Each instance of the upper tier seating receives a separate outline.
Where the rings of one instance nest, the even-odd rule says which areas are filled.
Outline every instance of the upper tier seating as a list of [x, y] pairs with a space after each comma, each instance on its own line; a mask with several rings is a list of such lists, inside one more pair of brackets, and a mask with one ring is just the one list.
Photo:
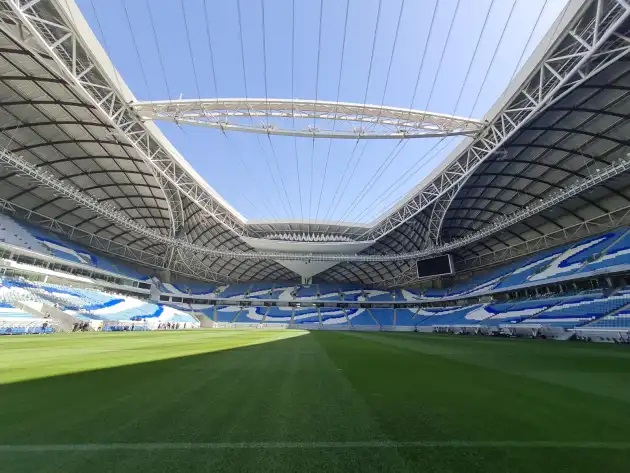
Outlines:
[[249, 289], [249, 293], [247, 298], [252, 299], [277, 299], [280, 295], [287, 287], [281, 285], [270, 283], [251, 283]]
[[71, 262], [86, 264], [111, 273], [137, 280], [147, 280], [148, 276], [121, 262], [116, 262], [105, 256], [98, 255], [92, 252], [83, 246], [62, 238], [54, 234], [33, 226], [24, 223], [23, 224], [34, 237], [44, 245], [49, 248], [53, 255], [61, 259]]
[[371, 294], [367, 291], [365, 291], [367, 296], [365, 299], [371, 302], [391, 302], [395, 300], [396, 295], [397, 295], [395, 291], [381, 291], [378, 293]]
[[29, 224], [25, 222], [20, 222], [8, 216], [0, 214], [0, 241], [15, 246], [33, 251], [46, 256], [53, 256], [68, 262], [84, 264], [118, 275], [143, 281], [149, 278], [123, 263], [116, 262], [104, 256], [97, 255], [81, 245], [74, 243], [44, 229]]
[[249, 284], [231, 284], [233, 285], [224, 286], [217, 288], [218, 293], [216, 298], [225, 299], [240, 299], [245, 298], [249, 290]]
[[399, 302], [402, 301], [407, 301], [411, 302], [418, 301], [422, 300], [422, 293], [414, 289], [408, 288], [410, 289], [395, 289], [395, 300]]
[[565, 245], [563, 247], [537, 253], [533, 256], [521, 261], [516, 269], [502, 279], [496, 287], [497, 289], [504, 288], [518, 287], [529, 282], [528, 278], [534, 274], [560, 254], [564, 253], [571, 245]]
[[445, 297], [446, 297], [448, 290], [446, 289], [434, 288], [429, 288], [422, 293], [422, 299], [429, 299], [427, 300], [436, 299], [441, 299]]
[[455, 287], [448, 291], [447, 295], [448, 297], [459, 296], [472, 296], [486, 292], [495, 288], [505, 276], [521, 266], [521, 262], [516, 262], [493, 270], [489, 272], [472, 278], [469, 283], [455, 285]]
[[16, 221], [10, 217], [0, 213], [0, 242], [39, 253], [48, 256], [52, 256], [52, 252], [32, 235], [21, 225]]
[[594, 260], [585, 265], [579, 272], [593, 272], [591, 271], [603, 272], [614, 271], [624, 269], [630, 269], [630, 230], [628, 230]]
[[588, 295], [586, 296], [576, 296], [570, 297], [530, 318], [521, 323], [526, 325], [537, 324], [542, 324], [546, 326], [551, 326], [569, 328], [576, 327], [600, 318], [627, 305], [630, 301], [630, 295], [613, 295], [608, 297], [599, 295]]
[[330, 284], [319, 284], [320, 295], [320, 299], [324, 300], [333, 301], [337, 301], [342, 300], [343, 294], [342, 289], [340, 285]]
[[533, 282], [539, 282], [548, 279], [568, 276], [582, 269], [583, 265], [598, 255], [619, 238], [626, 229], [619, 229], [619, 230], [583, 240], [574, 245], [552, 258], [548, 264], [540, 271], [536, 272], [528, 277], [528, 281]]
[[162, 283], [161, 288], [162, 292], [183, 297], [187, 297], [208, 298], [214, 296], [214, 292], [217, 286], [207, 283], [188, 282], [184, 283], [175, 283], [171, 284], [167, 283]]
[[309, 285], [302, 285], [297, 287], [295, 294], [295, 299], [304, 299], [315, 298], [320, 295], [319, 286], [318, 284], [313, 284]]

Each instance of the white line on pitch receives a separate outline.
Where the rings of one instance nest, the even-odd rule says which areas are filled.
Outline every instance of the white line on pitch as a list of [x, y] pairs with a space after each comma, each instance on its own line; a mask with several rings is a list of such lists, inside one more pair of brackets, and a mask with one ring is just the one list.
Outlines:
[[630, 442], [588, 441], [520, 441], [516, 440], [506, 441], [441, 440], [433, 441], [390, 441], [372, 440], [370, 441], [329, 441], [307, 442], [213, 442], [204, 443], [198, 442], [122, 443], [49, 444], [12, 445], [8, 444], [0, 445], [0, 452], [12, 453], [29, 452], [77, 452], [110, 451], [189, 450], [271, 449], [356, 449], [379, 448], [523, 448], [555, 448], [604, 449], [625, 450], [630, 449]]

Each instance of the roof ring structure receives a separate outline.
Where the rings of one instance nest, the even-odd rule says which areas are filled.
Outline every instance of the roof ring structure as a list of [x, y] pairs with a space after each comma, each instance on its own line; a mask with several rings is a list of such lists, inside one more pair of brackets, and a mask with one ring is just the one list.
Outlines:
[[[478, 120], [417, 110], [364, 104], [306, 100], [245, 98], [216, 99], [202, 99], [137, 102], [131, 104], [142, 120], [162, 120], [207, 127], [228, 131], [238, 131], [264, 134], [318, 138], [365, 139], [401, 139], [439, 137], [461, 135], [478, 135], [486, 125]], [[309, 120], [307, 127], [298, 128], [299, 120]]]

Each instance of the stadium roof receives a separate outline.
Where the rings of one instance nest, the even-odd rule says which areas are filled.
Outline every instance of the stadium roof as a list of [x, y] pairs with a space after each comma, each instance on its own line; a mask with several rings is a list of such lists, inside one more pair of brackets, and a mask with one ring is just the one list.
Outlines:
[[[630, 205], [628, 172], [614, 165], [626, 157], [630, 126], [628, 122], [630, 6], [619, 0], [575, 0], [568, 3], [565, 12], [485, 118], [487, 125], [475, 138], [463, 142], [440, 166], [392, 209], [370, 224], [318, 222], [248, 222], [198, 175], [152, 122], [142, 120], [130, 104], [136, 101], [73, 2], [54, 0], [26, 1], [7, 0], [0, 8], [0, 101], [2, 149], [0, 197], [4, 210], [37, 221], [88, 245], [149, 266], [168, 268], [184, 276], [215, 280], [289, 280], [315, 275], [325, 281], [396, 284], [413, 280], [413, 261], [418, 257], [450, 250], [465, 268], [480, 265], [572, 239], [625, 222]], [[528, 216], [528, 209], [556, 199], [557, 203]], [[586, 190], [579, 193], [566, 191], [579, 184]]]

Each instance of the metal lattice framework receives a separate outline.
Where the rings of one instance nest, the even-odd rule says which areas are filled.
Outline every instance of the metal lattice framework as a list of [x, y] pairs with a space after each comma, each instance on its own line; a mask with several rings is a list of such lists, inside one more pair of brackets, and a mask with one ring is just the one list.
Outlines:
[[[363, 139], [404, 139], [478, 134], [483, 128], [484, 124], [478, 120], [417, 110], [383, 106], [338, 102], [286, 99], [237, 98], [233, 99], [216, 98], [196, 100], [179, 100], [136, 102], [132, 105], [142, 120], [162, 120], [229, 131], [238, 131], [264, 134], [318, 138]], [[297, 120], [315, 120], [323, 128], [317, 128], [311, 124], [304, 129], [284, 127], [284, 123], [295, 124]], [[279, 120], [269, 123], [270, 119], [291, 119]], [[259, 119], [267, 119], [266, 123]], [[243, 118], [248, 120], [236, 121]]]
[[[482, 255], [465, 259], [458, 262], [462, 266], [462, 270], [474, 271], [482, 268], [532, 254], [560, 245], [576, 241], [594, 234], [617, 228], [630, 223], [630, 205], [615, 210], [555, 231], [544, 234]], [[402, 273], [394, 278], [375, 282], [379, 287], [402, 287], [419, 282], [423, 279], [418, 277], [415, 263], [410, 263]]]
[[[275, 252], [248, 252], [214, 249], [190, 243], [186, 239], [169, 236], [148, 228], [132, 219], [112, 205], [100, 202], [69, 183], [62, 182], [53, 175], [30, 164], [20, 157], [6, 150], [0, 150], [0, 162], [10, 166], [54, 191], [58, 194], [73, 200], [88, 209], [112, 222], [138, 234], [175, 248], [182, 259], [190, 264], [197, 260], [198, 256], [210, 256], [240, 259], [328, 261], [342, 262], [346, 261], [361, 262], [404, 261], [452, 251], [478, 241], [554, 206], [589, 189], [630, 170], [630, 157], [625, 158], [601, 170], [595, 174], [580, 180], [543, 200], [501, 218], [480, 230], [448, 243], [414, 252], [388, 255], [377, 255], [361, 254], [355, 255], [333, 254], [314, 254]], [[194, 255], [189, 259], [186, 255]]]
[[88, 232], [59, 220], [0, 198], [0, 212], [15, 216], [70, 239], [78, 242], [98, 251], [113, 255], [123, 260], [160, 270], [167, 269], [187, 277], [224, 283], [234, 282], [229, 278], [211, 271], [204, 265], [195, 260], [181, 256], [178, 251], [174, 251], [171, 259], [166, 255], [161, 255], [131, 247], [93, 233]]
[[129, 99], [110, 78], [100, 70], [100, 61], [86, 44], [81, 32], [76, 30], [72, 18], [52, 17], [49, 9], [43, 7], [52, 2], [57, 12], [71, 15], [70, 4], [54, 0], [3, 0], [0, 4], [0, 14], [4, 23], [13, 22], [20, 35], [36, 54], [45, 54], [53, 60], [59, 71], [83, 94], [87, 101], [108, 118], [115, 136], [131, 144], [148, 164], [160, 183], [167, 198], [174, 234], [182, 226], [184, 218], [181, 201], [182, 194], [194, 202], [210, 217], [238, 235], [244, 235], [244, 222], [204, 185], [200, 184], [183, 163], [174, 156], [172, 151], [151, 131], [128, 105]]
[[[249, 236], [254, 231], [183, 162], [151, 123], [144, 123], [130, 102], [131, 95], [113, 78], [107, 58], [85, 39], [81, 22], [72, 16], [75, 6], [62, 0], [0, 0], [0, 19], [3, 28], [11, 28], [34, 55], [41, 55], [80, 95], [82, 99], [107, 119], [113, 139], [132, 147], [147, 164], [166, 198], [171, 221], [169, 235], [152, 230], [117, 213], [75, 188], [61, 187], [48, 176], [31, 174], [19, 161], [3, 161], [47, 187], [134, 234], [163, 243], [169, 250], [156, 265], [147, 253], [142, 255], [148, 265], [165, 268], [206, 279], [220, 280], [223, 275], [210, 271], [206, 263], [212, 259], [294, 260], [348, 262], [398, 262], [403, 269], [409, 260], [457, 249], [480, 241], [546, 208], [534, 205], [456, 240], [412, 252], [360, 255], [263, 253], [252, 251], [232, 251], [192, 244], [187, 240], [184, 208], [198, 207], [203, 218], [221, 223], [228, 235]], [[433, 210], [427, 230], [433, 241], [438, 243], [445, 214], [460, 189], [480, 164], [495, 154], [534, 118], [630, 51], [630, 39], [626, 36], [630, 6], [625, 0], [585, 0], [578, 10], [571, 12], [571, 18], [532, 72], [494, 117], [475, 136], [470, 145], [394, 211], [370, 228], [356, 230], [355, 240], [374, 242], [415, 217], [423, 210]], [[598, 175], [591, 176], [580, 182], [583, 186], [563, 189], [547, 203], [554, 205], [627, 170], [627, 163], [617, 163]], [[352, 135], [374, 133], [378, 124], [366, 119]], [[320, 101], [313, 104], [310, 117], [321, 112], [320, 121], [326, 120], [325, 111], [319, 111]], [[331, 122], [351, 124], [349, 119], [327, 117]], [[311, 130], [305, 135], [311, 137], [320, 130]], [[397, 130], [392, 123], [388, 131], [393, 133]], [[264, 134], [273, 132], [266, 124]], [[253, 117], [249, 110], [243, 119]]]
[[[375, 240], [401, 225], [438, 200], [454, 187], [466, 181], [478, 166], [492, 154], [501, 151], [503, 145], [518, 131], [549, 105], [559, 100], [626, 54], [630, 51], [630, 40], [623, 32], [622, 27], [630, 16], [630, 5], [624, 0], [597, 0], [590, 3], [573, 21], [564, 35], [557, 40], [557, 46], [551, 49], [514, 97], [492, 120], [484, 130], [455, 161], [450, 164], [430, 182], [418, 190], [414, 195], [366, 232], [366, 239]], [[444, 214], [441, 210], [450, 204], [450, 199], [436, 207], [432, 217], [433, 236], [437, 239]]]

